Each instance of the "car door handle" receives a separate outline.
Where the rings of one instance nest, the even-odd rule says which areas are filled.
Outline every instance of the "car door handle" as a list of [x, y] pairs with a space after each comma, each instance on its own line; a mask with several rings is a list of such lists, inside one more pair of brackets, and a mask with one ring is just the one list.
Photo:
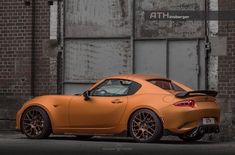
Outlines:
[[122, 103], [124, 102], [118, 99], [111, 101], [111, 103], [116, 104]]

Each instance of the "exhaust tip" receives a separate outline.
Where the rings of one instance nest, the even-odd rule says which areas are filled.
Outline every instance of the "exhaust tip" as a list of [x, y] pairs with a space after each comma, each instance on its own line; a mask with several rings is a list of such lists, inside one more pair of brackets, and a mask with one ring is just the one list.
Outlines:
[[205, 133], [205, 130], [201, 127], [200, 126], [199, 131], [201, 134]]

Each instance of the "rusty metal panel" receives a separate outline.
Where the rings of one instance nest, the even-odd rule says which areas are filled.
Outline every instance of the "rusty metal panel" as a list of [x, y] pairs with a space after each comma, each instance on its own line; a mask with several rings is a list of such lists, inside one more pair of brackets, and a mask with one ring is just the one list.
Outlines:
[[205, 24], [203, 20], [149, 20], [146, 15], [149, 11], [203, 11], [205, 7], [205, 1], [203, 0], [147, 0], [136, 0], [135, 8], [136, 12], [135, 17], [135, 35], [137, 39], [150, 38], [199, 38], [204, 37], [205, 33], [205, 28], [204, 24]]
[[156, 41], [136, 41], [135, 44], [135, 72], [137, 73], [156, 74], [164, 76], [166, 76], [166, 66], [167, 62], [166, 41], [158, 41], [154, 40]]
[[109, 75], [127, 73], [132, 73], [132, 55], [130, 41], [125, 39], [101, 39], [97, 40], [90, 39], [88, 40], [67, 40], [65, 43], [65, 47], [66, 51], [65, 56], [65, 82], [72, 82], [89, 83], [94, 82], [98, 79], [102, 78]]
[[130, 36], [131, 34], [132, 9], [132, 0], [65, 0], [65, 36], [68, 37], [123, 37]]

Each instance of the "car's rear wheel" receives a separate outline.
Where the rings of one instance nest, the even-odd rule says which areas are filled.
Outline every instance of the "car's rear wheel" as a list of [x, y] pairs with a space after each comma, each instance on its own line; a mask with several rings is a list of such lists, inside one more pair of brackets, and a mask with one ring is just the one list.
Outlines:
[[47, 114], [42, 108], [38, 107], [29, 107], [23, 114], [21, 120], [21, 127], [22, 131], [28, 138], [35, 139], [39, 139], [46, 138], [50, 135], [51, 131], [51, 127], [50, 120]]
[[137, 142], [141, 142], [145, 143], [152, 142], [159, 140], [162, 136], [163, 130], [162, 124], [159, 118], [153, 111], [146, 109], [141, 109], [137, 111], [131, 116], [131, 118], [129, 122], [129, 130], [130, 134]]

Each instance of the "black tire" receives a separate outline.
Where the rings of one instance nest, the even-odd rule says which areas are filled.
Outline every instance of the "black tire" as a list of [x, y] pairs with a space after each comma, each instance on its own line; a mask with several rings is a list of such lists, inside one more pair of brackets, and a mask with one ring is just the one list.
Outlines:
[[80, 140], [87, 140], [93, 137], [94, 136], [88, 135], [76, 135], [77, 139]]
[[162, 137], [163, 133], [163, 127], [161, 121], [157, 115], [152, 111], [147, 109], [141, 109], [135, 112], [134, 112], [130, 119], [129, 124], [129, 132], [136, 142], [147, 143], [153, 142], [158, 140]]
[[34, 106], [35, 107], [30, 107], [24, 111], [24, 112], [21, 118], [21, 129], [22, 131], [28, 138], [33, 139], [40, 139], [47, 138], [51, 133], [51, 125], [50, 120], [47, 114], [42, 108]]
[[189, 134], [179, 135], [178, 137], [182, 140], [186, 142], [192, 142], [200, 140], [204, 135], [203, 133], [197, 132], [196, 134], [192, 135], [193, 134]]

